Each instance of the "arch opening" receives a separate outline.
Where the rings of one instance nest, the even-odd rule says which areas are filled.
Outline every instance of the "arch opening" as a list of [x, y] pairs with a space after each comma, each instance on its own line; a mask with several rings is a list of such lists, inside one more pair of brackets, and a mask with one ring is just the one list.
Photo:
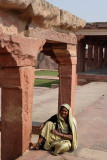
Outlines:
[[35, 76], [34, 96], [33, 97], [33, 115], [32, 117], [33, 125], [38, 125], [50, 118], [52, 115], [57, 114], [58, 108], [58, 101], [59, 79], [58, 74], [59, 76], [58, 69], [58, 65], [56, 62], [56, 58], [52, 48], [52, 43], [48, 43], [48, 41], [44, 46], [42, 51], [38, 54], [37, 59], [35, 71], [36, 75]]

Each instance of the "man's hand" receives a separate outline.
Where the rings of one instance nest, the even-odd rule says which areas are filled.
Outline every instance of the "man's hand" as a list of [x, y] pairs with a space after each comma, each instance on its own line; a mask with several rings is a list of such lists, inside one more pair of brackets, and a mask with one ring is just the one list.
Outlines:
[[57, 130], [53, 129], [52, 131], [51, 129], [51, 133], [57, 135], [58, 137], [59, 133]]
[[37, 129], [41, 130], [44, 126], [46, 124], [43, 123], [37, 127], [39, 128]]

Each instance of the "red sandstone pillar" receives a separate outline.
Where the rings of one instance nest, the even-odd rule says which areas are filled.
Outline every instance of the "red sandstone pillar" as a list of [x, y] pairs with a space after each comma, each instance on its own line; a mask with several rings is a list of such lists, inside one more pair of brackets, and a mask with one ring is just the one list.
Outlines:
[[70, 65], [59, 65], [59, 81], [60, 79], [59, 86], [59, 106], [61, 106], [61, 104], [66, 103], [70, 105], [72, 109], [72, 114], [74, 113], [74, 109], [75, 95], [75, 89], [76, 73], [76, 59], [75, 61], [72, 57], [72, 64]]
[[76, 72], [77, 57], [76, 54], [76, 45], [75, 43], [73, 44], [63, 44], [57, 45], [59, 44], [55, 45], [54, 43], [53, 47], [53, 51], [55, 55], [54, 60], [58, 63], [59, 75], [59, 92], [58, 107], [59, 107], [64, 103], [66, 103], [70, 105], [72, 110], [72, 115], [74, 112], [74, 107], [75, 97], [75, 93], [76, 77], [77, 79]]
[[84, 72], [85, 70], [85, 44], [81, 39], [78, 43], [77, 54], [77, 72]]
[[105, 47], [105, 51], [104, 58], [104, 67], [107, 67], [107, 47]]
[[1, 156], [2, 160], [14, 160], [24, 153], [28, 147], [31, 138], [32, 128], [32, 110], [33, 96], [34, 76], [34, 68], [30, 67], [20, 67], [18, 68], [7, 68], [0, 70], [0, 82], [2, 82], [2, 100], [1, 104], [2, 108], [2, 118], [1, 116], [2, 122], [2, 126], [1, 133], [2, 131], [1, 140]]
[[100, 45], [99, 50], [99, 68], [103, 68], [103, 47], [104, 46]]
[[94, 54], [93, 67], [94, 69], [98, 68], [98, 46], [96, 45], [94, 45]]
[[92, 55], [93, 49], [93, 45], [90, 45], [89, 43], [88, 48], [88, 57], [87, 66], [87, 70], [92, 70]]
[[13, 35], [11, 36], [3, 34], [0, 38], [0, 86], [2, 89], [2, 101], [1, 103], [2, 107], [1, 124], [2, 122], [1, 137], [1, 154], [2, 160], [14, 160], [20, 156], [28, 149], [31, 136], [32, 126], [32, 109], [33, 97], [34, 75], [34, 68], [31, 66], [35, 66], [37, 54], [42, 50], [42, 48], [46, 41], [45, 40], [29, 38], [27, 37], [22, 37]]

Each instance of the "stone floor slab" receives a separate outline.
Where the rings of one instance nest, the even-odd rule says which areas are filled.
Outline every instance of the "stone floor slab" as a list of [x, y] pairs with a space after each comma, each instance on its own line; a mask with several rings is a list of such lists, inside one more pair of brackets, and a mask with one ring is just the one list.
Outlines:
[[78, 141], [80, 146], [82, 147], [89, 148], [94, 150], [98, 150], [107, 152], [107, 95], [106, 95], [102, 97], [96, 102], [91, 106], [88, 107], [82, 112], [77, 116], [78, 130]]

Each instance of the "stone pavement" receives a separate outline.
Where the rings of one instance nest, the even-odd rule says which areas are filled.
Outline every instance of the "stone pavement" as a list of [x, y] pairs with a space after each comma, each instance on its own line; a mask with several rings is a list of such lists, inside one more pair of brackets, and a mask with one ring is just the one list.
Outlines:
[[[107, 111], [107, 83], [99, 82], [95, 82], [82, 86], [77, 86], [76, 89], [76, 94], [75, 115], [77, 120], [78, 128], [78, 148], [76, 151], [72, 152], [68, 152], [64, 154], [59, 156], [55, 156], [51, 155], [48, 151], [29, 151], [25, 153], [22, 157], [18, 158], [18, 160], [72, 160], [107, 160], [107, 115], [106, 117]], [[34, 88], [34, 103], [33, 116], [33, 120], [37, 121], [39, 123], [43, 121], [52, 115], [57, 111], [57, 100], [56, 98], [58, 93], [58, 89], [49, 89], [45, 88], [42, 90], [38, 88]], [[32, 141], [34, 142], [37, 140], [37, 136], [33, 135], [32, 136]], [[37, 96], [37, 100], [35, 99]]]
[[[52, 115], [57, 113], [58, 99], [58, 88], [53, 89], [49, 88], [34, 87], [36, 88], [34, 88], [33, 109], [33, 122], [38, 123], [44, 122], [45, 121], [52, 116]], [[97, 100], [104, 95], [107, 94], [107, 83], [105, 82], [93, 82], [83, 86], [76, 86], [75, 93], [75, 116], [85, 109], [86, 108], [91, 105]]]
[[48, 79], [55, 80], [59, 80], [59, 77], [51, 76], [40, 76], [36, 75], [35, 78], [38, 79]]

